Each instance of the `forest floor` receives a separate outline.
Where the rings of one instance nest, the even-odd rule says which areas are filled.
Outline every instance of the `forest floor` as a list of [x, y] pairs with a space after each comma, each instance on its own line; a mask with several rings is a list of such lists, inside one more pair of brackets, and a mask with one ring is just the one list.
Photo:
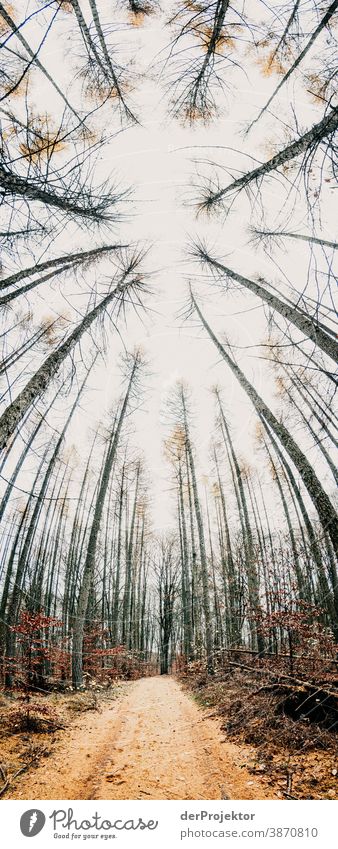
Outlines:
[[[172, 677], [149, 677], [122, 685], [117, 699], [109, 701], [105, 695], [100, 699], [98, 710], [78, 714], [72, 721], [67, 721], [67, 729], [42, 735], [51, 754], [42, 756], [37, 766], [18, 777], [8, 789], [5, 798], [18, 799], [222, 799], [258, 799], [275, 798], [275, 794], [265, 780], [251, 774], [247, 767], [253, 754], [248, 748], [224, 741], [217, 722], [207, 717], [205, 713]], [[24, 748], [28, 736], [15, 734], [1, 741], [1, 763], [7, 762], [8, 775], [18, 755], [18, 748]], [[55, 703], [65, 712], [66, 702], [76, 704], [80, 696], [60, 697]]]
[[[172, 677], [150, 677], [131, 682], [126, 682], [114, 689], [99, 694], [51, 694], [44, 698], [56, 711], [61, 728], [32, 734], [11, 731], [0, 740], [0, 769], [3, 781], [10, 781], [2, 798], [21, 799], [262, 799], [285, 798], [279, 774], [269, 768], [269, 759], [262, 765], [257, 754], [257, 747], [248, 745], [239, 740], [229, 740], [221, 729], [222, 720], [206, 712], [205, 708]], [[333, 774], [335, 759], [332, 753], [323, 752], [324, 762], [317, 765], [331, 778], [330, 788], [338, 784]], [[0, 714], [9, 709], [4, 696], [0, 705]], [[24, 771], [15, 778], [15, 774], [21, 767]]]
[[[310, 689], [305, 689], [301, 682], [285, 676], [279, 679], [278, 674], [271, 677], [268, 669], [235, 669], [231, 666], [209, 677], [195, 669], [180, 675], [181, 682], [201, 706], [208, 709], [210, 716], [218, 720], [220, 730], [229, 742], [250, 747], [253, 757], [249, 758], [248, 769], [255, 776], [266, 777], [271, 787], [280, 799], [338, 799], [338, 705], [336, 697], [329, 697], [328, 693], [333, 683], [312, 684]], [[288, 683], [293, 680], [292, 686]]]

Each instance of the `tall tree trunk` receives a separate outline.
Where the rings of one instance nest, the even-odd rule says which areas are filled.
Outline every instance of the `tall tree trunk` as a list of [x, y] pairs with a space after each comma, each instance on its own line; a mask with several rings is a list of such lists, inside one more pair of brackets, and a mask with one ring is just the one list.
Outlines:
[[258, 414], [267, 424], [275, 434], [297, 469], [310, 496], [317, 510], [324, 531], [329, 533], [335, 553], [338, 557], [338, 518], [335, 510], [330, 500], [308, 460], [295, 441], [283, 423], [279, 421], [248, 380], [238, 366], [225, 350], [213, 332], [200, 311], [195, 299], [192, 294], [192, 302], [203, 325], [223, 358], [252, 402]]
[[139, 355], [137, 354], [134, 359], [129, 379], [128, 386], [117, 421], [116, 426], [111, 436], [103, 466], [88, 543], [86, 559], [85, 561], [73, 630], [72, 663], [72, 681], [75, 690], [82, 686], [83, 664], [83, 642], [84, 626], [91, 584], [93, 579], [95, 567], [97, 543], [99, 534], [105, 498], [119, 442], [122, 427], [126, 413], [132, 388], [139, 365]]
[[98, 316], [102, 314], [109, 305], [116, 299], [123, 296], [132, 286], [132, 281], [128, 279], [128, 273], [125, 273], [118, 285], [89, 312], [75, 329], [61, 345], [50, 354], [16, 398], [7, 408], [0, 419], [0, 450], [5, 447], [10, 437], [15, 431], [20, 421], [35, 401], [42, 395], [68, 355], [72, 352], [76, 345]]
[[249, 130], [254, 126], [269, 107], [272, 101], [276, 96], [300, 64], [312, 47], [317, 38], [323, 31], [328, 24], [338, 7], [338, 0], [333, 0], [329, 7], [322, 18], [314, 31], [311, 35], [304, 47], [300, 52], [286, 73], [285, 73], [266, 103], [262, 108], [256, 118], [250, 123]]
[[[8, 11], [2, 3], [0, 3], [0, 14], [15, 35], [24, 47], [30, 57], [29, 67], [33, 62], [44, 75], [58, 94], [64, 103], [76, 118], [79, 124], [83, 126], [83, 121], [71, 105], [66, 97], [64, 93], [44, 66], [39, 59], [36, 52], [33, 51], [28, 43], [11, 17]], [[58, 10], [57, 10], [54, 17], [56, 17]]]
[[272, 292], [254, 281], [249, 279], [227, 267], [211, 257], [203, 250], [201, 250], [201, 257], [213, 268], [215, 268], [227, 277], [236, 282], [268, 304], [269, 307], [281, 315], [290, 322], [325, 353], [331, 358], [337, 361], [338, 357], [338, 345], [334, 337], [329, 335], [319, 324], [315, 319], [311, 319], [301, 310], [291, 303], [285, 303]]
[[65, 435], [82, 394], [91, 370], [92, 366], [87, 373], [77, 394], [55, 446], [47, 467], [34, 507], [25, 538], [19, 554], [14, 586], [12, 592], [8, 608], [7, 619], [6, 648], [6, 658], [12, 657], [15, 653], [16, 637], [13, 627], [16, 623], [20, 607], [22, 592], [22, 585], [27, 565], [30, 555], [37, 525], [40, 516], [48, 486], [56, 464]]
[[288, 145], [268, 161], [233, 181], [227, 186], [215, 192], [211, 192], [207, 195], [204, 205], [210, 207], [220, 201], [227, 195], [232, 192], [239, 192], [250, 185], [252, 183], [256, 183], [266, 176], [301, 154], [306, 152], [318, 145], [325, 139], [334, 134], [338, 126], [338, 108], [334, 108], [326, 114], [320, 122], [314, 125], [302, 136]]
[[194, 507], [198, 532], [203, 596], [203, 607], [205, 623], [206, 639], [207, 667], [209, 674], [214, 674], [213, 645], [213, 632], [210, 608], [209, 590], [208, 567], [205, 543], [204, 531], [202, 515], [198, 492], [194, 461], [189, 433], [184, 392], [182, 387], [181, 398], [182, 408], [186, 438], [186, 445], [188, 460], [191, 476], [193, 495]]

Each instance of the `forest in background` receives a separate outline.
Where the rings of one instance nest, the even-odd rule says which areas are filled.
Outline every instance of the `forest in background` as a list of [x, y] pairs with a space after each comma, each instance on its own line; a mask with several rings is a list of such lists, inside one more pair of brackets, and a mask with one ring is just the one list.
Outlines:
[[[334, 322], [334, 257], [337, 246], [330, 225], [336, 169], [335, 38], [337, 3], [293, 2], [176, 2], [163, 11], [156, 3], [130, 0], [111, 9], [97, 0], [29, 0], [24, 17], [19, 3], [0, 3], [1, 55], [1, 276], [0, 283], [2, 406], [0, 432], [2, 500], [0, 634], [2, 684], [22, 699], [26, 718], [49, 722], [47, 706], [27, 702], [27, 693], [110, 684], [116, 680], [174, 670], [189, 683], [232, 680], [236, 670], [265, 691], [274, 687], [286, 714], [330, 731], [337, 728], [338, 571], [337, 468], [337, 420], [335, 409], [337, 344]], [[143, 123], [138, 87], [148, 78], [139, 72], [130, 33], [163, 29], [167, 48], [155, 56], [148, 76], [157, 80], [170, 126], [176, 122], [193, 137], [197, 127], [226, 127], [240, 82], [249, 88], [252, 67], [268, 86], [266, 100], [256, 107], [235, 126], [237, 149], [234, 167], [224, 146], [201, 160], [188, 203], [191, 227], [182, 244], [181, 300], [176, 320], [181, 333], [199, 333], [201, 368], [207, 346], [219, 366], [216, 382], [209, 373], [208, 469], [195, 431], [201, 410], [183, 370], [164, 394], [160, 427], [172, 513], [164, 530], [157, 526], [151, 474], [144, 451], [138, 446], [137, 411], [146, 406], [157, 361], [139, 340], [135, 317], [146, 325], [161, 308], [151, 245], [135, 240], [133, 217], [140, 215], [136, 191], [116, 176], [114, 145]], [[241, 309], [260, 309], [259, 342], [235, 344], [216, 315], [237, 297]], [[227, 227], [237, 209], [245, 223], [247, 271], [232, 259]], [[229, 380], [243, 398], [243, 420], [254, 449], [250, 464], [236, 439]], [[255, 133], [266, 131], [266, 152], [255, 156]], [[263, 275], [258, 256], [267, 256], [275, 269], [270, 278]], [[109, 377], [112, 359], [120, 381], [112, 393]], [[64, 49], [64, 64], [52, 61], [55, 42]], [[208, 222], [217, 220], [219, 239], [208, 239]], [[303, 101], [308, 101], [313, 121], [303, 120]], [[247, 369], [241, 358], [241, 346], [251, 355]], [[96, 385], [105, 399], [96, 402]], [[117, 357], [114, 340], [122, 345]]]

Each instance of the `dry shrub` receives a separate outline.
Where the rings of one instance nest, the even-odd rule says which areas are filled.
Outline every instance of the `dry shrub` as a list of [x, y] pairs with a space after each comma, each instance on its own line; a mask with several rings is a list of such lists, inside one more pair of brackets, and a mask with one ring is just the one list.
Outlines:
[[263, 687], [261, 681], [254, 675], [232, 670], [211, 678], [199, 670], [190, 670], [197, 664], [190, 664], [187, 674], [179, 676], [193, 691], [199, 701], [210, 708], [215, 708], [215, 713], [224, 719], [221, 730], [245, 743], [260, 746], [267, 744], [272, 752], [287, 748], [291, 750], [329, 749], [334, 746], [338, 725], [337, 700], [328, 701], [326, 692], [318, 689], [313, 693], [282, 683], [270, 688], [268, 683]]
[[35, 732], [39, 732], [54, 731], [60, 727], [59, 717], [55, 710], [48, 705], [38, 701], [33, 702], [25, 696], [17, 699], [16, 704], [8, 710], [0, 713], [1, 723], [8, 733], [18, 733], [26, 731]]
[[92, 710], [99, 710], [98, 700], [95, 693], [84, 693], [82, 694], [75, 694], [68, 699], [65, 704], [67, 709], [75, 713], [75, 712], [80, 713]]

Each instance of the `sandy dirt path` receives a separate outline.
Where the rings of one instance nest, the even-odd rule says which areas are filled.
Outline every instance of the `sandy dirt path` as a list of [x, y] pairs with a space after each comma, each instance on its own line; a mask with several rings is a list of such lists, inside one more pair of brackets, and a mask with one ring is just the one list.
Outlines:
[[204, 710], [170, 677], [152, 677], [127, 684], [122, 695], [111, 707], [104, 707], [101, 713], [84, 714], [62, 735], [50, 757], [21, 779], [7, 798], [42, 799], [261, 799], [277, 798], [262, 781], [247, 770], [248, 750], [226, 741], [217, 721], [207, 717]]

